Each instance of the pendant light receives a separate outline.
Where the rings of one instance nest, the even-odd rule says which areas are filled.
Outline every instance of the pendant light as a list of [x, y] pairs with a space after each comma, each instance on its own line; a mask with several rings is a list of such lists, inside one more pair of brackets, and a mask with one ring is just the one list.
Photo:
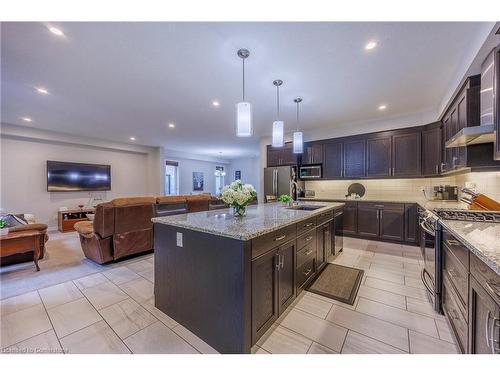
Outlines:
[[245, 101], [245, 59], [249, 57], [250, 53], [247, 49], [238, 49], [237, 55], [242, 59], [243, 69], [243, 90], [242, 101], [236, 104], [237, 123], [236, 130], [236, 135], [239, 137], [248, 137], [252, 136], [252, 115], [251, 104]]
[[296, 104], [296, 115], [297, 129], [298, 130], [293, 133], [293, 153], [298, 154], [304, 153], [303, 152], [303, 134], [299, 129], [299, 105], [302, 101], [302, 98], [298, 97], [300, 98], [295, 98], [294, 101]]
[[280, 114], [279, 93], [279, 89], [283, 82], [282, 80], [276, 80], [272, 82], [277, 87], [277, 116], [276, 121], [273, 122], [272, 135], [272, 147], [284, 147], [284, 122], [279, 120]]

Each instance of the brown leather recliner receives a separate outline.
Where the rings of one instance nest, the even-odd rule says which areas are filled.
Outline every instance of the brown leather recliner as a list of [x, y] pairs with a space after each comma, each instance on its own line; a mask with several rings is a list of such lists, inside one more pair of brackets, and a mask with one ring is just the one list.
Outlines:
[[187, 204], [187, 208], [188, 212], [193, 212], [208, 211], [209, 209], [209, 203], [211, 199], [211, 196], [202, 194], [200, 195], [186, 196]]
[[116, 260], [131, 255], [148, 251], [153, 249], [153, 225], [151, 220], [154, 215], [153, 210], [153, 205], [157, 200], [153, 197], [117, 198], [108, 203], [97, 205], [93, 222], [83, 221], [75, 224], [75, 229], [79, 232], [82, 248], [86, 257], [100, 264]]

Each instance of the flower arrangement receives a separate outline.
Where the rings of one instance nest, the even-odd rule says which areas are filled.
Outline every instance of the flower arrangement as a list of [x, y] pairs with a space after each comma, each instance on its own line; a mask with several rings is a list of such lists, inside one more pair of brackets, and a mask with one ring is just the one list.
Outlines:
[[250, 184], [243, 184], [241, 180], [237, 180], [228, 185], [224, 186], [221, 197], [224, 203], [228, 204], [233, 209], [235, 216], [245, 216], [246, 212], [246, 207], [250, 202], [256, 198], [256, 191], [254, 187]]

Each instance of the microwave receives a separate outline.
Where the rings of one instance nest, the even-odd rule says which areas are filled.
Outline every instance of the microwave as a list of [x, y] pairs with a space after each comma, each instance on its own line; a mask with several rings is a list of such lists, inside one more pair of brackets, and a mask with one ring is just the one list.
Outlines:
[[317, 179], [322, 178], [322, 166], [320, 165], [312, 165], [310, 166], [304, 166], [300, 167], [299, 174], [300, 179]]

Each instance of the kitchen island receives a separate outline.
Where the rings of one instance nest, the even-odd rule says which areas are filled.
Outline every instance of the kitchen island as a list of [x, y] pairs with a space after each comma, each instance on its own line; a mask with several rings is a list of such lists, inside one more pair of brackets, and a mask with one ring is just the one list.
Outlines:
[[341, 214], [344, 203], [310, 202], [292, 208], [286, 207], [279, 203], [261, 204], [248, 207], [246, 216], [241, 218], [234, 217], [230, 209], [217, 210], [154, 218], [155, 268], [155, 306], [187, 328], [221, 353], [249, 353], [252, 346], [269, 328], [324, 266], [335, 245], [335, 216]]

